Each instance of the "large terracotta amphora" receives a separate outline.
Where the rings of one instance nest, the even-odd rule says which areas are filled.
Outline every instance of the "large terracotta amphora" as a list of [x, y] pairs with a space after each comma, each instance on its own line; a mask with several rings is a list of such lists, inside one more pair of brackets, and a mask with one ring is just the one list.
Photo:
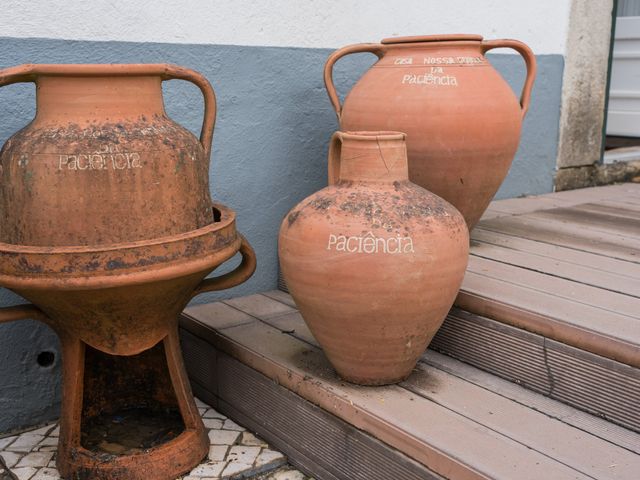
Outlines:
[[[212, 222], [211, 200], [208, 187], [209, 155], [215, 117], [215, 97], [206, 80], [195, 72], [171, 65], [26, 65], [0, 71], [0, 86], [24, 81], [36, 83], [37, 112], [33, 121], [9, 139], [2, 149], [0, 242], [29, 245], [88, 245], [140, 240], [177, 234], [206, 226]], [[201, 142], [188, 131], [167, 117], [163, 106], [162, 81], [176, 78], [185, 79], [196, 83], [205, 94], [206, 110]]]
[[[170, 480], [191, 470], [207, 454], [209, 442], [184, 370], [178, 335], [178, 316], [192, 297], [202, 292], [229, 288], [246, 280], [255, 270], [255, 256], [250, 246], [236, 230], [234, 211], [211, 201], [208, 182], [209, 157], [216, 111], [214, 90], [203, 76], [186, 68], [162, 65], [28, 65], [0, 70], [0, 87], [19, 82], [36, 83], [37, 114], [32, 122], [10, 138], [0, 152], [0, 286], [11, 289], [35, 304], [0, 309], [0, 323], [34, 317], [48, 323], [60, 336], [63, 358], [63, 395], [57, 465], [63, 478], [103, 480]], [[179, 78], [194, 83], [204, 95], [203, 123], [200, 140], [166, 116], [163, 104], [162, 81]], [[204, 277], [239, 251], [244, 259], [234, 271], [208, 280]], [[128, 432], [125, 441], [117, 435], [124, 428]]]
[[[344, 47], [333, 53], [326, 62], [324, 74], [326, 88], [343, 130], [398, 130], [406, 133], [409, 162], [409, 179], [452, 203], [463, 215], [470, 229], [476, 224], [506, 176], [518, 146], [522, 121], [528, 107], [536, 70], [535, 56], [525, 44], [515, 40], [499, 40], [483, 41], [479, 35], [436, 35], [384, 39], [380, 44], [361, 44]], [[371, 52], [380, 58], [363, 76], [348, 94], [342, 107], [332, 79], [334, 63], [343, 56], [360, 52]], [[509, 86], [487, 60], [484, 53], [494, 48], [513, 48], [525, 58], [527, 74], [519, 103]]]
[[333, 137], [329, 155], [329, 186], [308, 197], [291, 210], [282, 222], [279, 239], [279, 253], [282, 271], [290, 291], [304, 319], [340, 376], [354, 383], [376, 385], [398, 382], [409, 375], [417, 360], [441, 325], [456, 296], [464, 274], [468, 256], [468, 230], [461, 214], [447, 202], [408, 180], [405, 135], [397, 132], [337, 132]]

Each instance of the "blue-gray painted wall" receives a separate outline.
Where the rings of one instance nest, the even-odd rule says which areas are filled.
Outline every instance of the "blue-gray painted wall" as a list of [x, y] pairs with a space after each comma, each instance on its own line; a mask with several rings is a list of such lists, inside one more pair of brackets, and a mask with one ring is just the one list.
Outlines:
[[[239, 228], [247, 237], [258, 255], [258, 268], [253, 278], [243, 285], [219, 295], [234, 296], [275, 288], [277, 279], [277, 234], [280, 221], [289, 209], [305, 197], [326, 185], [326, 143], [338, 125], [322, 84], [323, 65], [331, 50], [321, 49], [100, 42], [0, 38], [0, 68], [26, 63], [173, 63], [201, 71], [211, 82], [218, 96], [218, 116], [214, 137], [210, 180], [213, 198], [237, 210]], [[55, 419], [60, 403], [58, 342], [52, 331], [37, 322], [26, 321], [0, 325], [0, 433]], [[562, 55], [538, 56], [539, 71], [529, 113], [524, 125], [521, 145], [508, 178], [497, 195], [501, 198], [551, 191], [555, 165], [563, 63]], [[31, 120], [34, 114], [34, 88], [31, 83], [0, 88], [0, 144]], [[170, 116], [196, 133], [200, 128], [202, 104], [197, 88], [185, 82], [171, 81], [165, 86], [166, 106]], [[334, 70], [339, 91], [345, 93], [375, 58], [364, 53], [342, 59]], [[518, 55], [491, 55], [491, 61], [518, 91], [524, 78], [523, 63]], [[52, 366], [40, 367], [36, 357], [43, 351], [56, 352], [56, 360]], [[18, 303], [20, 298], [0, 288], [0, 307]], [[216, 297], [204, 295], [195, 300], [201, 303]]]

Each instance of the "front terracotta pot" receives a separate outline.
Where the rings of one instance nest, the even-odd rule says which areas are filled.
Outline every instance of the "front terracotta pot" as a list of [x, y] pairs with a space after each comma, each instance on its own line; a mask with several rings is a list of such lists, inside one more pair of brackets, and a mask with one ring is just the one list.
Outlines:
[[[28, 65], [0, 70], [0, 87], [19, 82], [35, 82], [37, 95], [37, 117], [8, 140], [0, 152], [0, 283], [36, 304], [0, 309], [0, 322], [36, 317], [50, 325], [60, 337], [63, 357], [63, 395], [57, 465], [62, 477], [80, 480], [168, 480], [190, 471], [207, 454], [209, 443], [183, 365], [178, 335], [178, 315], [197, 293], [228, 288], [245, 281], [255, 270], [255, 256], [247, 241], [236, 231], [235, 212], [222, 205], [212, 205], [208, 182], [209, 158], [216, 110], [214, 92], [208, 81], [197, 72], [170, 65]], [[177, 78], [195, 83], [203, 93], [205, 110], [200, 140], [165, 115], [161, 82]], [[120, 443], [116, 454], [108, 428], [118, 421], [144, 437]], [[204, 277], [240, 251], [244, 261], [232, 272], [209, 279]], [[133, 428], [124, 418], [146, 423], [143, 428]]]
[[[406, 133], [409, 162], [409, 179], [452, 203], [463, 215], [470, 229], [477, 223], [506, 176], [518, 146], [522, 121], [528, 107], [536, 69], [535, 57], [527, 46], [515, 40], [484, 41], [478, 35], [438, 35], [387, 39], [378, 44], [361, 44], [344, 47], [331, 55], [325, 65], [325, 84], [343, 130], [398, 130]], [[380, 58], [364, 75], [349, 93], [341, 107], [332, 78], [334, 62], [346, 55], [359, 52], [372, 52]], [[519, 103], [509, 86], [485, 58], [485, 52], [495, 48], [513, 48], [524, 57], [527, 68], [527, 76]]]
[[445, 201], [408, 180], [405, 135], [397, 132], [337, 132], [333, 137], [329, 157], [329, 186], [307, 198], [291, 210], [282, 223], [279, 238], [279, 254], [282, 271], [290, 291], [306, 322], [341, 377], [354, 383], [376, 385], [398, 382], [408, 376], [420, 356], [444, 320], [462, 281], [468, 257], [468, 230], [460, 213]]

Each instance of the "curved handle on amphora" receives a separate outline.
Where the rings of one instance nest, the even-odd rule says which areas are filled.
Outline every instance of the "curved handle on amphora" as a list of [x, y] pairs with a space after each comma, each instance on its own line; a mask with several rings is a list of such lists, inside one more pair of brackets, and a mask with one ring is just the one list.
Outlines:
[[363, 44], [357, 44], [346, 46], [337, 50], [330, 55], [327, 60], [324, 67], [324, 82], [330, 100], [336, 112], [339, 122], [341, 117], [342, 108], [333, 80], [333, 68], [336, 62], [341, 58], [347, 55], [355, 53], [373, 53], [380, 59], [385, 53], [383, 44], [365, 43]]
[[330, 142], [328, 156], [328, 185], [333, 185], [337, 183], [340, 175], [340, 161], [342, 141], [341, 133], [338, 131], [332, 135]]
[[200, 140], [205, 152], [205, 159], [209, 160], [211, 149], [212, 140], [216, 117], [216, 98], [215, 93], [209, 81], [201, 74], [193, 70], [173, 65], [165, 65], [163, 80], [179, 79], [191, 82], [199, 88], [204, 98], [204, 111], [203, 122], [200, 135]]
[[243, 236], [239, 234], [241, 240], [241, 244], [239, 251], [242, 256], [242, 260], [239, 266], [232, 271], [217, 277], [209, 278], [202, 281], [195, 290], [191, 297], [194, 297], [202, 293], [227, 289], [239, 285], [251, 277], [256, 268], [256, 258], [255, 253], [248, 241]]
[[28, 64], [6, 68], [0, 70], [0, 87], [1, 87], [17, 83], [31, 82], [35, 82], [37, 77], [36, 69], [37, 65]]
[[20, 305], [0, 308], [0, 324], [7, 322], [28, 319], [35, 319], [47, 323], [48, 318], [37, 306], [30, 304]]
[[537, 65], [535, 56], [532, 50], [525, 44], [517, 40], [509, 39], [501, 39], [497, 40], [482, 41], [482, 53], [484, 54], [491, 49], [500, 48], [510, 48], [516, 50], [524, 59], [527, 71], [526, 79], [524, 83], [520, 99], [520, 103], [522, 110], [523, 119], [529, 108], [531, 92], [533, 87], [537, 69]]

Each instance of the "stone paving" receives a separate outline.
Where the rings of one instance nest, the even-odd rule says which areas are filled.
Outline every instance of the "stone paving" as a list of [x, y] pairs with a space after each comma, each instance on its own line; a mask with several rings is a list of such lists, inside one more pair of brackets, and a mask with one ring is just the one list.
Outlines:
[[[270, 448], [268, 444], [242, 427], [202, 402], [196, 400], [201, 415], [210, 439], [210, 448], [208, 457], [181, 480], [207, 480], [256, 478], [262, 480], [313, 480], [288, 465], [283, 454]], [[16, 435], [0, 439], [0, 480], [62, 480], [55, 467], [55, 459], [59, 430], [56, 424], [46, 426]]]

